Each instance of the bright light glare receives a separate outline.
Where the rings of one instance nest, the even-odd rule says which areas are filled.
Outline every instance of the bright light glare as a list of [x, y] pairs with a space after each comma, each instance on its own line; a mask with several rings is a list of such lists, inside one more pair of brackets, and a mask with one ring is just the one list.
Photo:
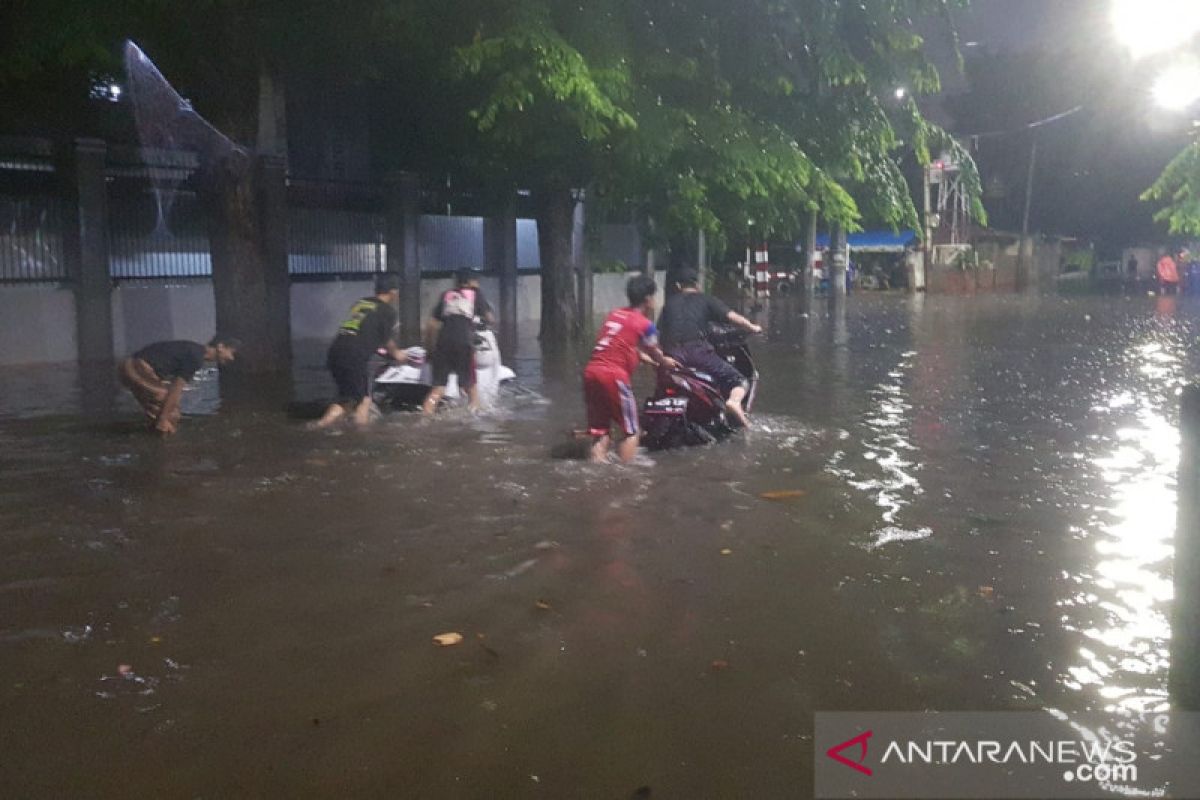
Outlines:
[[1200, 3], [1195, 0], [1112, 0], [1111, 19], [1117, 38], [1138, 58], [1172, 49], [1188, 41], [1200, 31]]
[[894, 95], [897, 100], [902, 100], [907, 96], [907, 91], [905, 87], [897, 87], [894, 91]]
[[1179, 111], [1184, 109], [1200, 98], [1200, 64], [1193, 60], [1187, 60], [1167, 67], [1155, 80], [1151, 91], [1156, 103], [1161, 107], [1168, 110]]

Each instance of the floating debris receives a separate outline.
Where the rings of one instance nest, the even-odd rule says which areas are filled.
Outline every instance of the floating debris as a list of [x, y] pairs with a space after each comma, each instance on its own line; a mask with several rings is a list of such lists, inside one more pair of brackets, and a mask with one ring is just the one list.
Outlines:
[[807, 491], [803, 489], [793, 489], [791, 490], [780, 490], [760, 492], [758, 496], [762, 499], [773, 501], [780, 501], [797, 499], [806, 495]]

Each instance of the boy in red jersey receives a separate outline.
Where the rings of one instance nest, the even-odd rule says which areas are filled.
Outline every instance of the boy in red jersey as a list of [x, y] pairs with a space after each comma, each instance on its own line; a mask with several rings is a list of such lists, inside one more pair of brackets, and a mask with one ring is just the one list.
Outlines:
[[663, 353], [657, 344], [657, 331], [650, 318], [654, 312], [657, 287], [652, 278], [638, 274], [628, 281], [626, 289], [629, 307], [614, 309], [606, 318], [599, 333], [590, 359], [583, 374], [589, 433], [593, 439], [590, 458], [594, 462], [606, 461], [611, 439], [611, 426], [615, 423], [624, 434], [617, 450], [623, 462], [629, 463], [636, 454], [638, 443], [638, 406], [631, 388], [631, 376], [640, 359], [639, 351], [644, 352], [654, 364], [678, 369], [678, 363]]

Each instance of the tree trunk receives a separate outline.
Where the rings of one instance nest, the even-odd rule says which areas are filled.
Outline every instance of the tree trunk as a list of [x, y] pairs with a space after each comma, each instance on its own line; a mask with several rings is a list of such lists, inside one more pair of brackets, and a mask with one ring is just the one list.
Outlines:
[[543, 349], [561, 349], [580, 339], [582, 328], [576, 296], [576, 285], [572, 252], [575, 198], [568, 189], [548, 189], [537, 194], [538, 243], [541, 263], [541, 320], [539, 336]]
[[[282, 164], [237, 153], [208, 168], [203, 189], [208, 215], [217, 333], [242, 339], [234, 372], [246, 375], [262, 376], [290, 372], [291, 362], [289, 279], [287, 269], [285, 208]], [[254, 379], [247, 381], [246, 391], [253, 392]]]

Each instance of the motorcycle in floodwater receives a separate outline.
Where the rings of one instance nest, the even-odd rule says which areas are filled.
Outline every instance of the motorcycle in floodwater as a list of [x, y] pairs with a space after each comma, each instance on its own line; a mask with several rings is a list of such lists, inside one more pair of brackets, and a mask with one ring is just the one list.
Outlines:
[[[432, 370], [423, 348], [409, 348], [410, 361], [402, 364], [385, 364], [375, 378], [372, 396], [377, 406], [383, 411], [419, 409], [432, 388]], [[480, 397], [480, 403], [485, 409], [494, 406], [503, 386], [511, 386], [516, 376], [513, 370], [502, 364], [495, 334], [484, 326], [476, 330], [473, 346], [475, 357], [476, 383]], [[443, 399], [452, 403], [458, 401], [461, 395], [456, 375], [451, 374], [448, 379]]]
[[[724, 439], [742, 426], [726, 412], [724, 398], [712, 375], [688, 368], [676, 370], [660, 370], [655, 394], [644, 402], [641, 415], [642, 445], [652, 451], [708, 444]], [[734, 326], [713, 326], [707, 338], [718, 355], [732, 365], [743, 376], [748, 386], [743, 406], [747, 414], [751, 411], [759, 382], [759, 375], [751, 356], [744, 331]]]

